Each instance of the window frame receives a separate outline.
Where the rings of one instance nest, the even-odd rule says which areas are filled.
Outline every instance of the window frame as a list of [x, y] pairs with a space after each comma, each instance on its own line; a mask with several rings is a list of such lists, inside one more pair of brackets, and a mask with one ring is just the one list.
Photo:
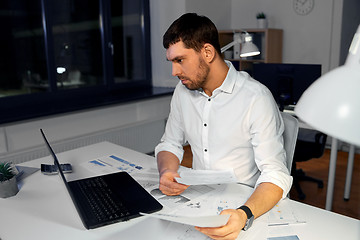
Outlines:
[[8, 96], [0, 98], [0, 124], [24, 120], [80, 110], [127, 102], [135, 100], [159, 96], [172, 93], [171, 89], [167, 90], [152, 87], [152, 83], [150, 43], [150, 17], [149, 0], [141, 0], [141, 15], [143, 16], [144, 22], [142, 29], [142, 40], [145, 51], [144, 64], [145, 78], [132, 82], [114, 83], [113, 63], [110, 46], [111, 42], [111, 11], [110, 0], [99, 0], [99, 14], [101, 23], [100, 26], [102, 49], [103, 79], [103, 85], [89, 86], [81, 88], [68, 89], [59, 91], [56, 86], [56, 72], [54, 58], [54, 49], [51, 28], [51, 16], [49, 16], [49, 5], [51, 2], [47, 0], [41, 0], [42, 19], [44, 34], [46, 61], [50, 88], [47, 92]]

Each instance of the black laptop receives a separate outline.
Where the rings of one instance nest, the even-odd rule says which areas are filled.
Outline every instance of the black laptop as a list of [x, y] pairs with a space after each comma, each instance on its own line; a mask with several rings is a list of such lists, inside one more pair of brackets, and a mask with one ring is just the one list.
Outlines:
[[151, 213], [162, 210], [162, 205], [154, 198], [138, 183], [126, 172], [121, 172], [93, 177], [72, 181], [67, 181], [61, 168], [59, 162], [42, 129], [40, 129], [41, 133], [58, 169], [60, 175], [64, 182], [84, 225], [86, 229], [91, 229], [118, 222], [141, 216], [138, 212]]

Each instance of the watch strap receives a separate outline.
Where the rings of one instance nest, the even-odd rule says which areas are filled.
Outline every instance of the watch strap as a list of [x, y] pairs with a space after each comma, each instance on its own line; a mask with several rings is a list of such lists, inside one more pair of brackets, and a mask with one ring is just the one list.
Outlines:
[[247, 206], [244, 205], [238, 208], [239, 209], [243, 210], [246, 214], [247, 215], [247, 219], [245, 223], [245, 226], [243, 228], [244, 231], [248, 230], [252, 225], [254, 218], [254, 217], [251, 211]]
[[248, 207], [244, 205], [238, 208], [239, 209], [243, 210], [246, 214], [247, 215], [247, 219], [250, 219], [253, 215], [250, 209], [249, 207], [248, 209]]

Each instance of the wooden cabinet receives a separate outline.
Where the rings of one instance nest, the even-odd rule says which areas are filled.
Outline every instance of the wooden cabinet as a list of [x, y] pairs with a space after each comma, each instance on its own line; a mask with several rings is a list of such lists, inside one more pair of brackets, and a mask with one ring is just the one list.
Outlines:
[[[282, 53], [283, 29], [273, 29], [270, 28], [266, 29], [243, 29], [253, 36], [253, 42], [259, 49], [261, 53], [260, 55], [251, 57], [243, 58], [238, 57], [236, 60], [234, 57], [225, 59], [232, 61], [235, 67], [240, 70], [251, 70], [252, 64], [261, 62], [264, 63], [282, 63]], [[219, 31], [219, 39], [221, 47], [233, 41], [233, 36], [234, 32], [242, 32], [242, 30], [238, 30], [226, 30]], [[232, 50], [233, 48], [228, 49]]]

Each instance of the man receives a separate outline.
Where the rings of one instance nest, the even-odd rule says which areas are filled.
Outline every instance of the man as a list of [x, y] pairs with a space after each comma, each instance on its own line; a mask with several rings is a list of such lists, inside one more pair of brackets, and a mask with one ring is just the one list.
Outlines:
[[185, 191], [188, 186], [177, 183], [174, 178], [179, 176], [177, 172], [183, 156], [183, 143], [188, 142], [191, 146], [193, 157], [193, 169], [233, 169], [239, 182], [254, 187], [255, 191], [240, 209], [226, 209], [220, 214], [231, 214], [227, 225], [217, 228], [204, 228], [196, 227], [196, 229], [214, 239], [235, 239], [246, 224], [250, 226], [246, 211], [252, 213], [255, 218], [270, 210], [281, 198], [286, 196], [291, 186], [292, 180], [286, 167], [286, 159], [282, 135], [284, 129], [283, 122], [276, 104], [269, 90], [244, 72], [237, 72], [230, 62], [223, 60], [218, 39], [218, 33], [216, 27], [208, 18], [191, 13], [183, 15], [172, 24], [164, 35], [163, 44], [166, 49], [166, 59], [172, 62], [172, 75], [177, 76], [180, 80], [175, 89], [171, 103], [171, 108], [164, 135], [155, 150], [160, 176], [160, 190], [166, 195], [177, 195]]

